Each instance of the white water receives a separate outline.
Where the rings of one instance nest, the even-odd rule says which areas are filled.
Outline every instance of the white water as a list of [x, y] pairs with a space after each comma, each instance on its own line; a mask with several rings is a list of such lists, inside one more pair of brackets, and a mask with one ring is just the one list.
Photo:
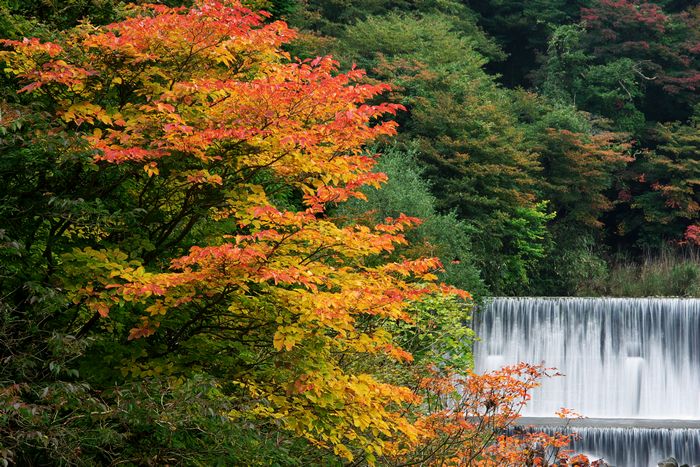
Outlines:
[[548, 380], [532, 393], [532, 398], [522, 415], [535, 417], [550, 417], [561, 407], [570, 408], [588, 417], [608, 418], [679, 419], [700, 419], [700, 299], [560, 298], [503, 298], [496, 300], [480, 313], [476, 331], [481, 340], [475, 347], [475, 368], [481, 372], [522, 361], [554, 367], [567, 376]]
[[[581, 427], [573, 430], [581, 437], [570, 445], [574, 452], [588, 455], [590, 460], [604, 459], [608, 464], [620, 467], [656, 466], [657, 462], [672, 456], [678, 460], [680, 465], [685, 463], [692, 465], [700, 462], [700, 429], [661, 429], [639, 428], [611, 428]], [[550, 433], [567, 431], [560, 428], [547, 427], [536, 430]]]
[[[572, 446], [575, 452], [586, 453], [593, 459], [603, 458], [611, 465], [622, 467], [656, 466], [657, 461], [673, 456], [682, 463], [700, 464], [700, 430], [692, 420], [700, 420], [700, 299], [562, 298], [498, 298], [477, 315], [476, 331], [481, 341], [476, 344], [474, 356], [476, 370], [482, 372], [523, 361], [558, 368], [565, 376], [546, 380], [541, 387], [532, 392], [532, 399], [522, 414], [529, 417], [552, 417], [560, 407], [570, 408], [587, 417], [607, 419], [607, 422], [581, 420], [573, 430], [581, 436]], [[532, 429], [550, 432], [562, 431], [562, 427], [542, 426]], [[624, 420], [638, 427], [615, 428], [616, 420]], [[675, 428], [648, 428], [666, 424]]]

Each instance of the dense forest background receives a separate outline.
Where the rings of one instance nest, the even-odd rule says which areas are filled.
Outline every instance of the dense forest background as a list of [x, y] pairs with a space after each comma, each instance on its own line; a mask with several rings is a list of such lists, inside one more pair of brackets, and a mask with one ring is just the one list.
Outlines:
[[565, 438], [504, 436], [537, 379], [552, 376], [547, 369], [523, 365], [492, 375], [470, 374], [471, 306], [490, 296], [545, 295], [700, 296], [700, 7], [694, 1], [564, 0], [250, 0], [243, 5], [270, 13], [258, 16], [234, 2], [167, 0], [141, 8], [115, 0], [0, 0], [0, 181], [0, 464], [37, 465], [364, 465], [542, 465], [540, 446], [564, 447]]
[[[368, 82], [389, 82], [394, 90], [383, 98], [407, 108], [398, 116], [399, 134], [372, 149], [386, 155], [379, 169], [388, 174], [389, 186], [381, 192], [368, 191], [369, 202], [343, 207], [354, 221], [404, 212], [429, 220], [412, 236], [444, 261], [446, 281], [472, 291], [494, 295], [685, 295], [698, 293], [697, 255], [690, 247], [698, 242], [698, 155], [700, 7], [691, 1], [409, 1], [277, 1], [252, 2], [252, 6], [266, 9], [302, 33], [287, 49], [300, 58], [331, 54], [345, 71], [354, 66], [368, 71]], [[105, 0], [73, 0], [65, 2], [6, 0], [0, 8], [2, 37], [46, 36], [84, 20], [101, 25], [117, 19], [123, 3]], [[164, 4], [181, 5], [189, 2], [173, 1]]]
[[[371, 201], [373, 210], [388, 206], [425, 216], [425, 211], [411, 211], [410, 206], [434, 205], [435, 219], [454, 218], [454, 223], [423, 235], [444, 260], [463, 263], [447, 273], [469, 290], [479, 290], [470, 267], [476, 267], [487, 291], [497, 295], [685, 295], [698, 293], [697, 256], [682, 247], [695, 242], [700, 198], [698, 183], [698, 127], [700, 11], [697, 2], [595, 1], [543, 1], [505, 1], [307, 2], [285, 5], [290, 22], [306, 32], [295, 53], [332, 53], [346, 68], [354, 64], [369, 71], [370, 78], [387, 81], [396, 86], [391, 98], [409, 109], [400, 116], [399, 137], [388, 143], [387, 168], [390, 180], [396, 179], [395, 198], [386, 193]], [[428, 188], [418, 189], [398, 181], [399, 172], [418, 171], [415, 183]], [[423, 203], [400, 204], [408, 193], [430, 192]]]

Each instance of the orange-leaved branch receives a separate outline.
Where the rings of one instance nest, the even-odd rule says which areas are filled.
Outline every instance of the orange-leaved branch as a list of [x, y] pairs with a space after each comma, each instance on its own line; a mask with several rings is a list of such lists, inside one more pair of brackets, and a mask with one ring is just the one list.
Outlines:
[[385, 453], [386, 441], [400, 434], [410, 440], [418, 439], [418, 431], [401, 408], [419, 399], [405, 387], [389, 384], [359, 363], [364, 355], [410, 362], [412, 356], [397, 345], [386, 323], [412, 320], [407, 310], [411, 302], [429, 294], [469, 294], [434, 283], [439, 261], [428, 259], [387, 263], [381, 258], [406, 241], [402, 231], [419, 221], [403, 216], [373, 227], [337, 225], [327, 212], [330, 206], [361, 195], [362, 186], [379, 186], [385, 177], [372, 171], [375, 159], [362, 148], [374, 139], [395, 133], [395, 123], [384, 118], [402, 108], [394, 104], [367, 105], [368, 101], [389, 88], [385, 85], [361, 84], [362, 70], [339, 73], [331, 57], [295, 62], [280, 47], [295, 35], [283, 22], [272, 22], [232, 1], [199, 0], [191, 9], [155, 5], [132, 7], [129, 19], [98, 29], [85, 25], [64, 33], [55, 44], [33, 40], [1, 42], [9, 49], [0, 53], [7, 71], [22, 81], [21, 93], [50, 116], [43, 135], [69, 134], [64, 146], [91, 170], [119, 214], [110, 221], [111, 231], [89, 231], [91, 246], [78, 248], [61, 258], [62, 272], [58, 274], [75, 305], [93, 313], [76, 334], [126, 332], [113, 341], [125, 377], [166, 371], [175, 376], [205, 371], [225, 382], [233, 418], [268, 421], [349, 459], [361, 453], [369, 462]]

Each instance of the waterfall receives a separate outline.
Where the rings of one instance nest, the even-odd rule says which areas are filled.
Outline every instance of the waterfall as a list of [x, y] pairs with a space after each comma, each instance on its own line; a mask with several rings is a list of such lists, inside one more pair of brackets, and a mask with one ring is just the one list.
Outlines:
[[543, 431], [550, 434], [557, 432], [561, 433], [576, 432], [579, 438], [575, 440], [570, 447], [574, 452], [587, 455], [592, 459], [604, 458], [606, 462], [617, 467], [657, 466], [657, 462], [672, 455], [678, 460], [680, 464], [686, 463], [691, 465], [700, 461], [700, 429], [636, 428], [582, 427], [571, 430], [547, 426], [535, 428], [539, 431]]
[[[474, 358], [476, 370], [482, 372], [522, 361], [556, 368], [566, 376], [545, 380], [541, 386], [532, 392], [532, 398], [522, 414], [528, 417], [552, 417], [560, 407], [569, 408], [587, 417], [603, 419], [629, 419], [646, 420], [700, 420], [700, 299], [647, 298], [498, 298], [478, 313], [475, 328], [480, 341], [475, 344]], [[700, 463], [700, 429], [678, 429], [589, 427], [575, 429], [582, 437], [575, 447], [582, 452], [589, 452], [613, 461], [616, 466], [634, 466], [653, 465], [662, 458], [674, 455], [678, 458], [687, 457], [686, 462]]]

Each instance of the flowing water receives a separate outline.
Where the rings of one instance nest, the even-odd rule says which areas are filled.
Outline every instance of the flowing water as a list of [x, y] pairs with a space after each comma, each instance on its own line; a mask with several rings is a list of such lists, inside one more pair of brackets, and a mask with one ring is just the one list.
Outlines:
[[[523, 414], [529, 417], [552, 417], [558, 408], [567, 407], [591, 418], [614, 419], [636, 419], [645, 420], [700, 420], [700, 299], [564, 298], [504, 298], [495, 300], [478, 314], [476, 330], [481, 340], [475, 347], [475, 366], [479, 372], [522, 361], [554, 367], [566, 375], [545, 381], [541, 387], [533, 391], [531, 400]], [[590, 426], [576, 429], [582, 437], [575, 448], [604, 457], [618, 467], [655, 465], [658, 460], [673, 455], [689, 463], [700, 463], [700, 429], [615, 428]]]
[[[700, 429], [673, 429], [589, 427], [582, 427], [572, 430], [578, 433], [579, 439], [575, 441], [571, 447], [577, 453], [588, 454], [591, 459], [603, 458], [612, 465], [623, 467], [656, 466], [657, 462], [672, 456], [682, 463], [694, 464], [700, 461]], [[553, 427], [545, 427], [542, 431], [551, 433], [564, 431]]]

